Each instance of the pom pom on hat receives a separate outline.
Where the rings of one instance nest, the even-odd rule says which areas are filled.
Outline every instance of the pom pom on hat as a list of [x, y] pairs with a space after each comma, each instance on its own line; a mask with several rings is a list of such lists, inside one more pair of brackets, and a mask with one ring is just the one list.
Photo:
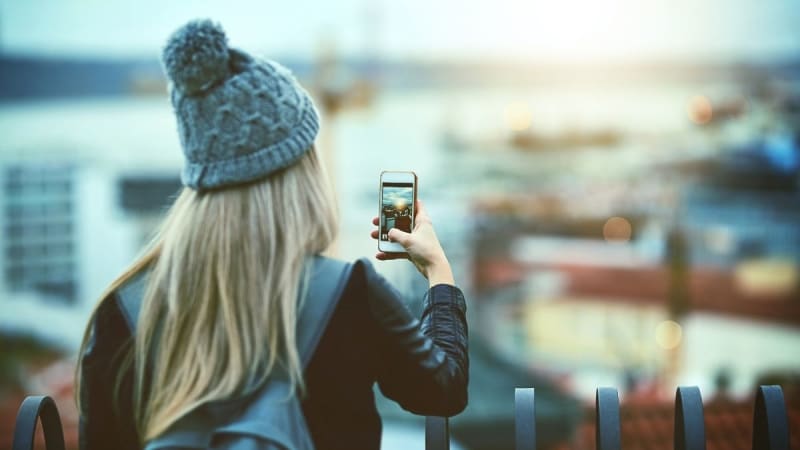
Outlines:
[[224, 80], [229, 74], [229, 52], [226, 36], [222, 27], [207, 19], [192, 21], [175, 31], [170, 37], [163, 51], [162, 60], [167, 74], [174, 86], [186, 94], [191, 95], [200, 93], [219, 82]]
[[181, 178], [183, 184], [200, 192], [240, 185], [263, 179], [294, 164], [312, 148], [319, 130], [319, 116], [311, 98], [288, 70], [275, 61], [255, 58], [241, 50], [229, 47], [222, 28], [209, 20], [195, 20], [181, 27], [170, 36], [163, 52], [163, 66], [171, 83], [170, 98], [177, 120], [178, 132], [185, 160]]

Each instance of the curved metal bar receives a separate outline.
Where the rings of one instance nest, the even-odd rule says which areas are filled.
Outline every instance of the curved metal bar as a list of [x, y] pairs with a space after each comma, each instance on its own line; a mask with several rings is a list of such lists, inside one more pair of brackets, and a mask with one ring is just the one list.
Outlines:
[[677, 387], [675, 405], [674, 444], [675, 450], [706, 450], [704, 418], [702, 399], [699, 389], [695, 386]]
[[595, 423], [596, 435], [596, 450], [621, 450], [621, 434], [620, 409], [618, 392], [615, 388], [607, 387], [601, 387], [596, 390], [596, 419]]
[[788, 423], [788, 417], [781, 387], [773, 384], [772, 386], [761, 386], [757, 389], [753, 423], [753, 439], [752, 448], [758, 450], [789, 450], [790, 434]]
[[57, 408], [53, 400], [47, 396], [28, 396], [21, 405], [16, 420], [12, 446], [12, 450], [32, 450], [34, 445], [37, 419], [41, 418], [42, 427], [45, 440], [46, 450], [64, 450], [65, 448], [62, 426]]
[[536, 450], [536, 445], [535, 405], [535, 393], [534, 388], [515, 388], [515, 446], [516, 450]]
[[449, 423], [447, 417], [427, 416], [425, 426], [425, 450], [450, 450], [449, 433]]

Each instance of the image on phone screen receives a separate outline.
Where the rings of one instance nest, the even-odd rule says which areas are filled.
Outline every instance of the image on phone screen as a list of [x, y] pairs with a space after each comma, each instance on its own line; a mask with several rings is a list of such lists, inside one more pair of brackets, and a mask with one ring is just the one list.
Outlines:
[[380, 238], [384, 241], [388, 241], [388, 232], [393, 228], [397, 228], [410, 234], [413, 215], [413, 183], [391, 182], [387, 182], [382, 185], [382, 196], [381, 223]]

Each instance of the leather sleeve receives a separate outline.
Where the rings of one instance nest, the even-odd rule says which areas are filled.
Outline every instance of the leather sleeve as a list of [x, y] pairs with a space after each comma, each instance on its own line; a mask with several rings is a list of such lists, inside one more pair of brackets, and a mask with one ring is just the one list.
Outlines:
[[362, 260], [365, 266], [370, 308], [379, 330], [381, 345], [377, 378], [379, 388], [384, 395], [396, 401], [406, 410], [422, 415], [453, 416], [464, 410], [468, 402], [467, 393], [469, 364], [468, 349], [468, 328], [466, 320], [466, 306], [463, 294], [458, 287], [443, 284], [437, 285], [427, 291], [423, 300], [423, 312], [419, 320], [412, 316], [398, 292], [387, 280], [377, 273], [368, 261]]
[[131, 335], [113, 297], [104, 300], [97, 313], [91, 327], [90, 337], [85, 350], [82, 355], [81, 388], [79, 393], [84, 414], [80, 416], [79, 445], [80, 450], [138, 449], [138, 441], [132, 417], [131, 408], [132, 376], [130, 371], [123, 377], [119, 391], [118, 408], [114, 407], [114, 389], [120, 361], [120, 351], [130, 344]]

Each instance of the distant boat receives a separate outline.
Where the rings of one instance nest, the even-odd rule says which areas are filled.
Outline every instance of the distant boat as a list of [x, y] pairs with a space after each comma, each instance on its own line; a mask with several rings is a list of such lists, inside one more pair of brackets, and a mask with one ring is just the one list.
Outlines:
[[443, 148], [454, 151], [464, 151], [490, 149], [506, 149], [512, 151], [529, 152], [550, 151], [581, 150], [591, 148], [614, 148], [621, 144], [624, 138], [621, 132], [611, 129], [606, 129], [594, 131], [586, 131], [574, 129], [568, 129], [556, 134], [549, 135], [536, 132], [530, 129], [515, 131], [505, 136], [496, 136], [485, 139], [471, 139], [460, 135], [449, 127], [440, 134], [440, 142]]

